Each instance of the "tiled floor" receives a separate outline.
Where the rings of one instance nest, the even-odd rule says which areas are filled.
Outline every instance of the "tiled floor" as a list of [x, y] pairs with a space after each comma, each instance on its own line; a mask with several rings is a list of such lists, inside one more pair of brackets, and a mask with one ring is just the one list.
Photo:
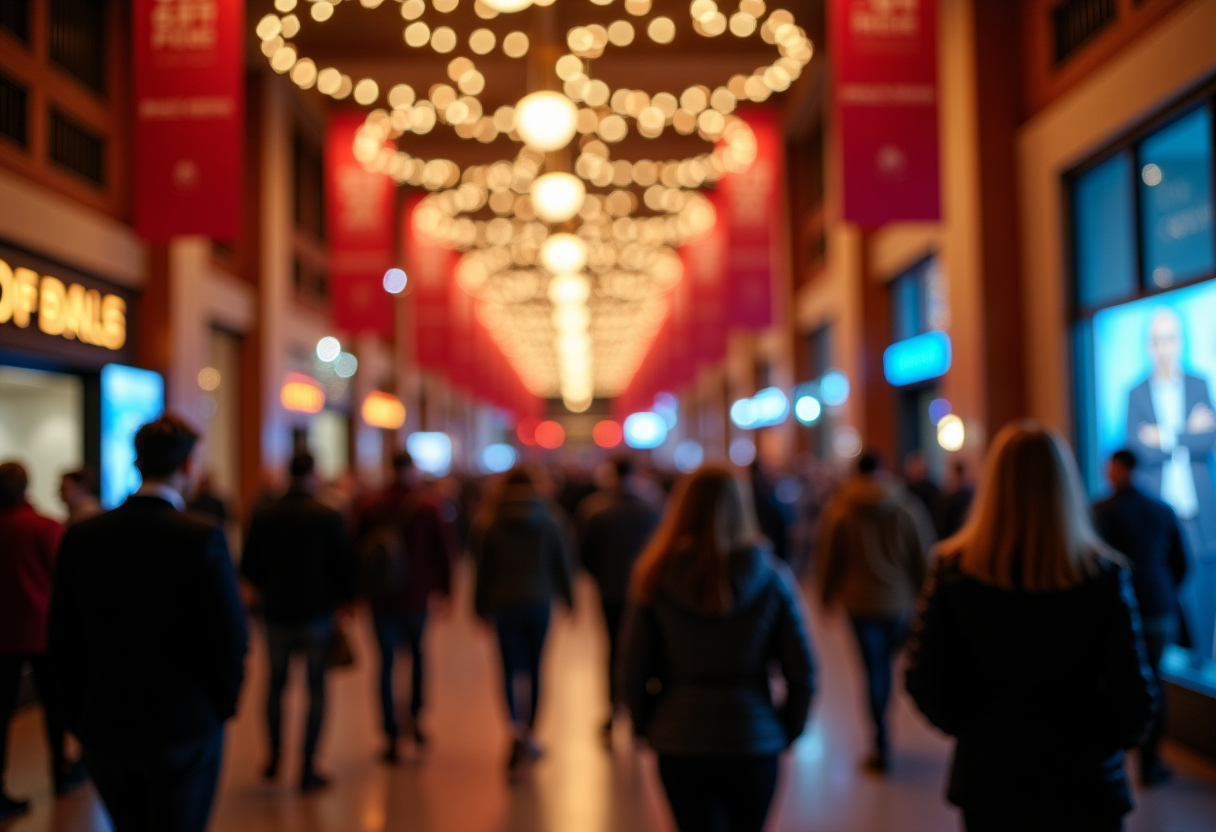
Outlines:
[[[428, 637], [432, 668], [428, 722], [433, 747], [424, 761], [387, 768], [375, 760], [380, 750], [373, 684], [375, 664], [367, 623], [358, 622], [358, 666], [334, 674], [330, 683], [330, 714], [319, 764], [335, 781], [324, 793], [302, 798], [292, 788], [293, 769], [276, 785], [263, 784], [258, 777], [264, 754], [261, 701], [266, 678], [262, 645], [256, 637], [240, 716], [230, 726], [225, 772], [211, 828], [217, 832], [371, 832], [400, 829], [415, 832], [666, 832], [672, 829], [649, 755], [635, 753], [623, 734], [610, 755], [600, 745], [596, 729], [603, 715], [603, 637], [590, 590], [583, 586], [578, 614], [558, 619], [549, 645], [546, 696], [539, 732], [550, 752], [520, 785], [508, 786], [502, 766], [508, 736], [498, 695], [497, 664], [490, 634], [475, 624], [464, 603], [432, 626]], [[842, 621], [818, 618], [813, 629], [822, 682], [809, 731], [789, 757], [770, 830], [777, 832], [935, 832], [958, 829], [957, 815], [940, 799], [949, 743], [927, 727], [901, 695], [894, 708], [895, 769], [887, 779], [874, 778], [857, 770], [866, 737], [859, 706], [860, 672]], [[54, 802], [50, 797], [37, 711], [28, 711], [15, 722], [9, 780], [12, 792], [34, 796], [35, 811], [8, 825], [4, 832], [99, 832], [110, 828], [91, 789]], [[1140, 805], [1128, 824], [1130, 832], [1216, 832], [1216, 770], [1176, 752], [1171, 757], [1183, 775], [1175, 784], [1137, 797]], [[297, 694], [288, 707], [291, 748], [298, 748], [302, 702]]]

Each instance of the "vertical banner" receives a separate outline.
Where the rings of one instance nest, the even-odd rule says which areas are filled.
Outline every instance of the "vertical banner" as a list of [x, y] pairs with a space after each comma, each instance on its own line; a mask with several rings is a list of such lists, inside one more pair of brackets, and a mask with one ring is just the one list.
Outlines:
[[937, 81], [937, 0], [832, 0], [829, 14], [838, 135], [843, 166], [844, 219], [872, 229], [889, 222], [935, 220], [940, 218]]
[[455, 253], [420, 233], [415, 226], [414, 214], [422, 197], [418, 196], [407, 200], [402, 222], [402, 238], [404, 242], [405, 265], [414, 305], [414, 331], [415, 355], [420, 366], [447, 373], [450, 367], [449, 284], [454, 283]]
[[334, 323], [340, 329], [356, 334], [370, 332], [391, 341], [393, 333], [393, 300], [383, 287], [384, 274], [395, 262], [394, 220], [396, 189], [391, 179], [382, 173], [367, 171], [353, 154], [354, 136], [365, 118], [361, 112], [344, 111], [330, 117], [325, 142], [325, 191], [327, 231], [330, 260], [331, 307]]
[[244, 0], [133, 0], [133, 23], [134, 159], [134, 220], [136, 232], [147, 241], [160, 243], [178, 235], [201, 235], [228, 242], [237, 238], [241, 227], [244, 90], [243, 28], [245, 21]]
[[691, 294], [691, 314], [689, 324], [693, 347], [693, 360], [701, 364], [715, 364], [726, 356], [726, 296], [727, 270], [730, 245], [727, 222], [728, 214], [723, 193], [719, 191], [710, 195], [716, 214], [715, 226], [706, 237], [680, 249], [680, 253], [685, 266], [683, 279]]
[[780, 250], [782, 213], [783, 149], [780, 127], [775, 110], [750, 107], [738, 113], [752, 129], [755, 136], [757, 151], [755, 160], [745, 172], [727, 174], [720, 185], [726, 199], [716, 207], [725, 207], [729, 244], [727, 325], [764, 329], [772, 324], [773, 284], [776, 270], [784, 260]]

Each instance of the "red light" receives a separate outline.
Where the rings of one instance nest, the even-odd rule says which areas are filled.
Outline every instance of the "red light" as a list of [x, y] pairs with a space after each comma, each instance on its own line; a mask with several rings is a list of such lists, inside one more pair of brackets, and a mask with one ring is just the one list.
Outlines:
[[621, 443], [623, 437], [622, 428], [616, 421], [610, 420], [605, 420], [596, 424], [593, 430], [593, 438], [596, 444], [601, 447], [606, 449], [615, 447]]
[[517, 435], [519, 439], [524, 445], [533, 446], [537, 444], [536, 431], [540, 421], [532, 417], [526, 417], [518, 421], [517, 430]]
[[565, 437], [565, 432], [561, 425], [555, 421], [545, 421], [536, 426], [535, 433], [535, 442], [541, 447], [547, 449], [556, 449], [564, 443]]

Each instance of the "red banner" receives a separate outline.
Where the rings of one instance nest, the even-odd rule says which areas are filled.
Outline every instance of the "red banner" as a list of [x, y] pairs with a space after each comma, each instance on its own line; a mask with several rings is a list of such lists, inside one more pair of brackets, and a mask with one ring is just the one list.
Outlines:
[[936, 0], [831, 0], [831, 49], [844, 188], [844, 219], [870, 228], [896, 221], [938, 220], [940, 216], [937, 85], [937, 23]]
[[150, 242], [165, 242], [177, 235], [202, 235], [227, 242], [236, 239], [241, 228], [244, 91], [243, 27], [245, 23], [244, 0], [133, 0], [134, 159], [134, 220], [137, 233]]
[[386, 175], [366, 170], [353, 154], [354, 136], [365, 118], [361, 112], [347, 111], [335, 114], [329, 119], [325, 148], [325, 182], [327, 231], [330, 256], [331, 307], [335, 325], [340, 329], [355, 334], [371, 332], [390, 340], [393, 334], [393, 302], [383, 285], [385, 272], [395, 264], [394, 218], [396, 187]]
[[714, 365], [726, 356], [726, 290], [730, 241], [727, 223], [728, 214], [723, 193], [715, 192], [709, 196], [715, 208], [717, 219], [714, 229], [704, 238], [691, 245], [683, 247], [680, 252], [685, 266], [683, 281], [688, 285], [692, 297], [690, 327], [693, 344], [693, 357], [696, 362]]
[[726, 223], [729, 235], [729, 276], [727, 302], [727, 325], [764, 329], [772, 324], [773, 282], [775, 272], [783, 261], [780, 249], [781, 204], [783, 171], [783, 148], [778, 120], [775, 112], [769, 109], [749, 108], [738, 113], [752, 129], [756, 139], [757, 153], [755, 160], [745, 172], [727, 174], [720, 185], [726, 199], [716, 206], [727, 210]]
[[449, 287], [454, 281], [455, 253], [418, 232], [413, 223], [414, 212], [422, 197], [413, 197], [407, 201], [402, 220], [405, 265], [414, 306], [414, 338], [416, 359], [421, 366], [447, 373], [451, 363], [451, 334], [449, 325], [450, 305]]

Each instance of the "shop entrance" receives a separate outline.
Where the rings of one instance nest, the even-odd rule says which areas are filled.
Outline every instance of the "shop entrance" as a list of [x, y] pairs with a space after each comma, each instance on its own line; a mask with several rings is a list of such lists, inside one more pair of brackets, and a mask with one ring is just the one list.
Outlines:
[[66, 518], [66, 510], [57, 494], [63, 472], [80, 468], [84, 462], [84, 384], [80, 376], [0, 366], [0, 461], [17, 461], [26, 467], [30, 477], [29, 499], [39, 512], [60, 519]]

